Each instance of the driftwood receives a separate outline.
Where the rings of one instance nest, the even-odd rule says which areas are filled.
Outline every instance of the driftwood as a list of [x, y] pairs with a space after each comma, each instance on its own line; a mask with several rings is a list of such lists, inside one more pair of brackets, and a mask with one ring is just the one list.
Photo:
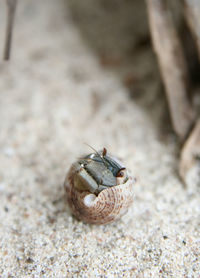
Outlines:
[[185, 138], [189, 131], [193, 123], [195, 116], [194, 111], [189, 101], [188, 96], [188, 74], [185, 59], [183, 53], [182, 47], [175, 28], [173, 24], [171, 16], [166, 4], [166, 1], [162, 0], [146, 0], [148, 12], [150, 27], [152, 38], [154, 48], [157, 55], [161, 73], [166, 90], [167, 97], [169, 105], [172, 122], [175, 131], [181, 140]]
[[[185, 184], [187, 175], [187, 174], [200, 159], [200, 119], [195, 123], [195, 110], [189, 100], [189, 93], [188, 70], [183, 51], [183, 47], [179, 38], [169, 10], [167, 6], [166, 0], [146, 0], [150, 26], [150, 30], [155, 51], [157, 56], [163, 82], [165, 86], [173, 126], [176, 133], [182, 142], [186, 141], [183, 146], [180, 159], [179, 170], [179, 174]], [[200, 0], [183, 0], [184, 6], [184, 14], [190, 30], [195, 41], [200, 60]], [[190, 132], [194, 123], [195, 125], [191, 133]]]
[[199, 58], [200, 60], [200, 1], [198, 0], [184, 0], [185, 16], [188, 23], [190, 29], [195, 40], [198, 52]]
[[[196, 124], [190, 135], [190, 136], [184, 145], [183, 149], [182, 150], [180, 161], [179, 170], [180, 175], [183, 181], [186, 181], [187, 174], [198, 161], [198, 159], [200, 163], [200, 119], [199, 119]], [[199, 177], [199, 181], [200, 183], [200, 179]]]
[[7, 8], [8, 14], [7, 18], [6, 35], [5, 41], [4, 54], [4, 60], [8, 60], [10, 59], [10, 55], [11, 47], [12, 37], [14, 21], [15, 14], [17, 2], [17, 0], [7, 0]]

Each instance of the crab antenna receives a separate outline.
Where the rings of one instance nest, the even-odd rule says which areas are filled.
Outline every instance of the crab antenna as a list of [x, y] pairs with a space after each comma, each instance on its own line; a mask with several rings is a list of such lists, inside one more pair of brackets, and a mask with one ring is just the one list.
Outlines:
[[83, 143], [92, 149], [101, 159], [104, 164], [106, 164], [106, 161], [102, 158], [106, 155], [107, 151], [105, 147], [103, 149], [102, 155], [100, 155], [98, 151], [93, 148], [93, 147], [86, 143]]

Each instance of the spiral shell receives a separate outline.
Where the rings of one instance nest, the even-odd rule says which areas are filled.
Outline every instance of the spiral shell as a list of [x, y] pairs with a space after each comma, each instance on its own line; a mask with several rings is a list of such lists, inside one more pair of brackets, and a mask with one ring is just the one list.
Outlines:
[[[84, 158], [73, 164], [69, 170], [64, 183], [64, 186], [67, 193], [67, 197], [68, 203], [73, 213], [76, 217], [84, 222], [95, 224], [104, 224], [118, 220], [121, 216], [125, 214], [127, 210], [132, 203], [133, 199], [133, 185], [135, 180], [125, 168], [121, 168], [126, 174], [124, 179], [119, 174], [119, 177], [116, 177], [116, 185], [107, 187], [103, 187], [99, 193], [97, 190], [94, 192], [93, 188], [85, 188], [83, 180], [80, 176], [81, 171], [84, 171], [84, 175], [86, 175], [86, 180], [94, 179], [93, 175], [92, 178], [89, 173], [85, 171], [85, 167], [83, 164]], [[86, 157], [86, 159], [90, 159], [88, 163], [92, 162], [94, 153]], [[98, 171], [98, 163], [97, 165], [97, 170], [95, 167], [95, 171]], [[107, 163], [105, 167], [110, 167]], [[109, 159], [111, 158], [107, 156]]]

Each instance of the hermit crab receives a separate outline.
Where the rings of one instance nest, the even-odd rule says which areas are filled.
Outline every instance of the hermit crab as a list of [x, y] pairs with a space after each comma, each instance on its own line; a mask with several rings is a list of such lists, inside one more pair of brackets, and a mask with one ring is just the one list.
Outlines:
[[133, 185], [135, 181], [128, 169], [126, 169], [118, 159], [112, 156], [107, 154], [107, 150], [104, 148], [100, 152], [95, 151], [77, 160], [70, 168], [65, 179], [64, 186], [67, 194], [67, 198], [69, 206], [76, 217], [84, 222], [96, 224], [105, 224], [119, 219], [127, 210], [132, 203], [133, 199]]

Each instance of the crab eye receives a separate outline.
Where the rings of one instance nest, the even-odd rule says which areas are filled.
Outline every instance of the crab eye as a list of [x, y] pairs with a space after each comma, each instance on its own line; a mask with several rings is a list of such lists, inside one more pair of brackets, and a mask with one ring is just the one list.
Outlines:
[[123, 170], [127, 169], [124, 167], [120, 169], [117, 174], [116, 177], [124, 177], [124, 171]]

